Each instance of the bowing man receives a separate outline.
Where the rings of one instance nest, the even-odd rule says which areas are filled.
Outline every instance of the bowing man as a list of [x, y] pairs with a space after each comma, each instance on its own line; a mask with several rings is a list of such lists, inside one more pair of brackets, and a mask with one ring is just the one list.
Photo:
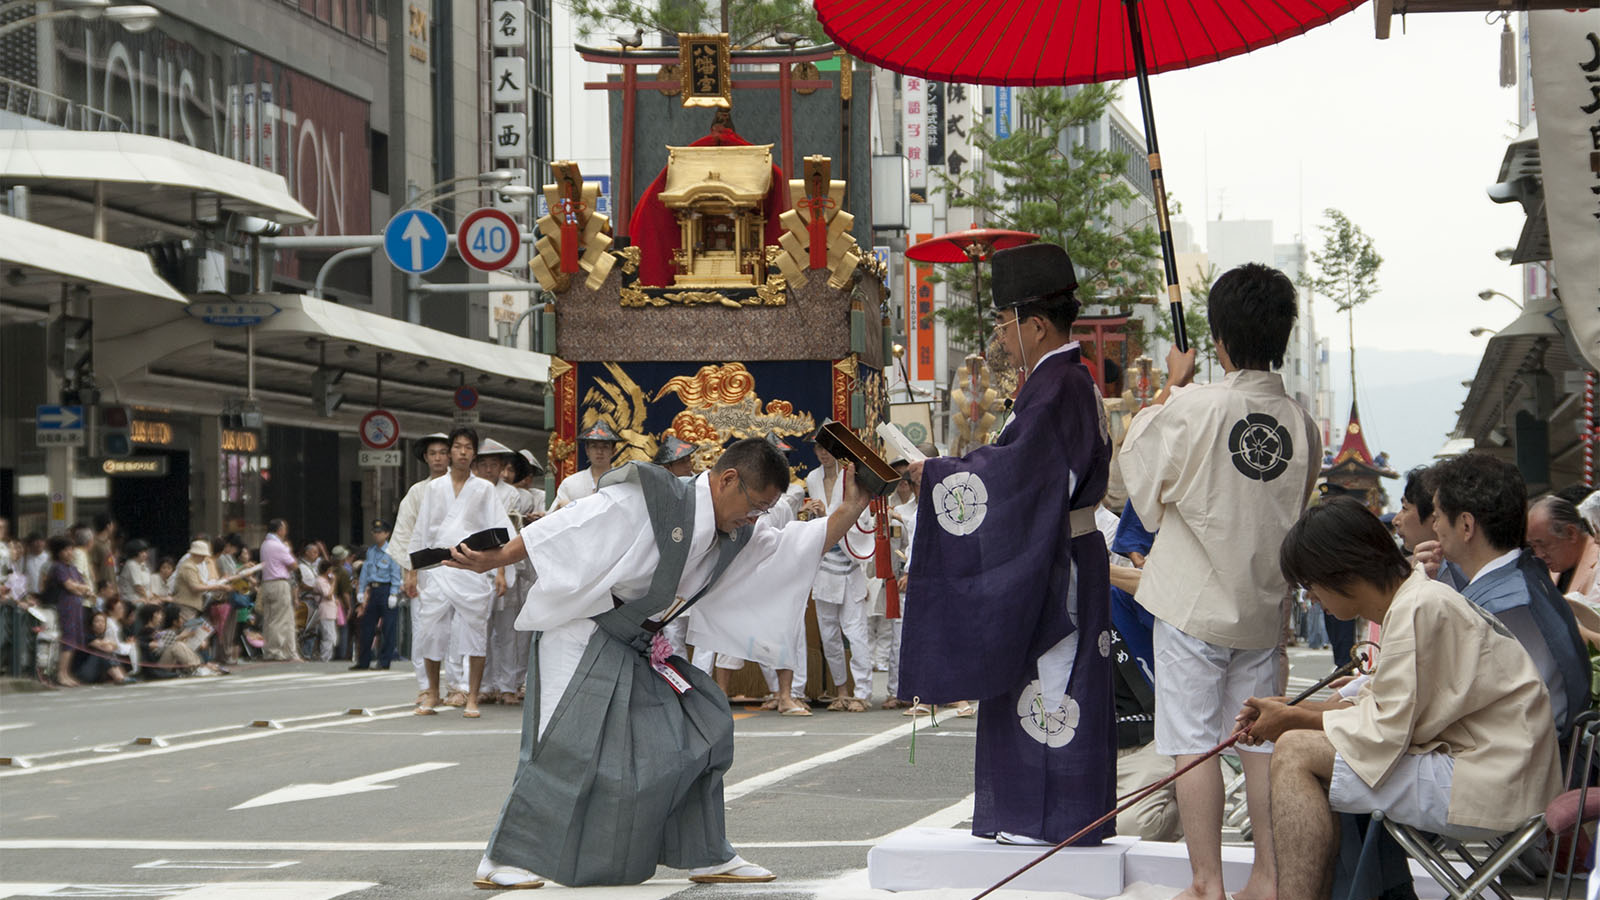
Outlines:
[[751, 438], [732, 443], [708, 472], [682, 480], [656, 465], [633, 463], [608, 474], [596, 495], [526, 526], [508, 545], [482, 554], [457, 547], [453, 564], [480, 572], [527, 559], [537, 573], [516, 626], [534, 632], [516, 777], [473, 883], [484, 888], [526, 888], [542, 884], [535, 872], [569, 886], [642, 883], [661, 865], [688, 870], [696, 883], [771, 882], [774, 874], [737, 856], [724, 833], [723, 778], [733, 758], [733, 724], [727, 701], [710, 676], [670, 653], [659, 632], [675, 615], [692, 606], [689, 640], [698, 648], [788, 667], [810, 578], [825, 547], [837, 542], [865, 508], [869, 498], [852, 480], [842, 504], [827, 518], [776, 528], [758, 518], [780, 500], [791, 476], [783, 456], [764, 440]]
[[[1010, 419], [994, 443], [962, 457], [937, 457], [910, 464], [909, 474], [921, 482], [907, 592], [917, 599], [906, 608], [902, 634], [899, 698], [941, 704], [974, 698], [985, 701], [977, 732], [973, 834], [1016, 843], [1057, 843], [1114, 806], [1116, 769], [1107, 552], [1093, 512], [1106, 490], [1111, 449], [1102, 398], [1069, 333], [1078, 309], [1074, 268], [1064, 248], [1038, 243], [996, 252], [992, 261], [995, 330], [1009, 358], [1020, 363], [1025, 376]], [[1110, 824], [1084, 841], [1092, 845], [1113, 832]]]
[[[444, 566], [417, 573], [419, 581], [418, 633], [412, 651], [424, 657], [429, 684], [415, 711], [419, 715], [432, 714], [440, 701], [440, 664], [447, 654], [468, 656], [468, 691], [463, 716], [479, 718], [478, 697], [482, 681], [491, 599], [506, 590], [505, 577]], [[455, 428], [449, 435], [450, 468], [447, 475], [427, 483], [407, 552], [452, 547], [479, 531], [509, 525], [505, 508], [491, 483], [470, 473], [479, 445], [478, 436], [472, 428]]]

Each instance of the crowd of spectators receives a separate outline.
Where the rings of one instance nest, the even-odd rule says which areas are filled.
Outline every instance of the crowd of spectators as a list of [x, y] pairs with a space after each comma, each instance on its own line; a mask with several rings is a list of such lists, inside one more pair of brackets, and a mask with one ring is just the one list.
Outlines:
[[[143, 538], [124, 538], [114, 520], [101, 514], [90, 524], [78, 524], [49, 538], [33, 532], [20, 539], [11, 534], [9, 522], [0, 517], [0, 602], [29, 612], [37, 635], [38, 675], [66, 688], [95, 683], [132, 684], [141, 679], [222, 675], [243, 658], [261, 658], [267, 643], [260, 606], [263, 574], [255, 547], [236, 532], [221, 536], [195, 535], [181, 556], [164, 555]], [[360, 612], [353, 593], [361, 558], [347, 548], [309, 540], [296, 548], [294, 565], [287, 568], [289, 649], [277, 658], [350, 659], [354, 648], [350, 624]]]

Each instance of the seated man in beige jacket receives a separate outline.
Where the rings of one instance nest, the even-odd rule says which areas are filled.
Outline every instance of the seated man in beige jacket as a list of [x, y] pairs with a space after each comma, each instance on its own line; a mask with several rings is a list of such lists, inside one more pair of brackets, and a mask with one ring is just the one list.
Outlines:
[[1339, 499], [1307, 510], [1282, 543], [1280, 562], [1284, 575], [1341, 620], [1358, 616], [1382, 623], [1382, 650], [1376, 670], [1353, 698], [1287, 706], [1282, 698], [1251, 698], [1239, 717], [1250, 742], [1273, 741], [1271, 800], [1279, 898], [1328, 898], [1340, 834], [1334, 813], [1382, 812], [1390, 819], [1428, 831], [1470, 840], [1505, 833], [1543, 809], [1562, 787], [1548, 693], [1529, 655], [1503, 625], [1452, 589], [1409, 567], [1378, 519], [1354, 500]]

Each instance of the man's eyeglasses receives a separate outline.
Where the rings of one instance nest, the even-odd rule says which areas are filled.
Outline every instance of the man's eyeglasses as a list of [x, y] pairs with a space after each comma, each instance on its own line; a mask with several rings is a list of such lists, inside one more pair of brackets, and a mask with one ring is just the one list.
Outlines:
[[741, 475], [738, 479], [739, 486], [753, 512], [765, 513], [771, 510], [781, 496], [763, 505], [758, 503], [751, 494]]
[[993, 323], [993, 329], [996, 331], [1000, 331], [1015, 324], [1019, 320], [1015, 317], [1003, 321], [997, 317], [996, 317]]

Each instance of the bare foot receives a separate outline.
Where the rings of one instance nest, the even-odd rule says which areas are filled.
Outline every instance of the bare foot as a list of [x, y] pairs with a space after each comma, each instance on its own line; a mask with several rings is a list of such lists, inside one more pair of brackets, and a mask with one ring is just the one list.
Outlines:
[[439, 695], [437, 691], [424, 691], [418, 700], [417, 706], [424, 708], [431, 708], [439, 706]]
[[800, 708], [806, 708], [804, 704], [792, 697], [778, 698], [776, 708], [780, 713], [788, 710]]
[[1209, 891], [1199, 886], [1193, 884], [1175, 897], [1172, 900], [1228, 900], [1220, 885], [1216, 886], [1215, 891]]
[[74, 687], [81, 686], [81, 682], [64, 673], [58, 673], [57, 681], [61, 687]]

